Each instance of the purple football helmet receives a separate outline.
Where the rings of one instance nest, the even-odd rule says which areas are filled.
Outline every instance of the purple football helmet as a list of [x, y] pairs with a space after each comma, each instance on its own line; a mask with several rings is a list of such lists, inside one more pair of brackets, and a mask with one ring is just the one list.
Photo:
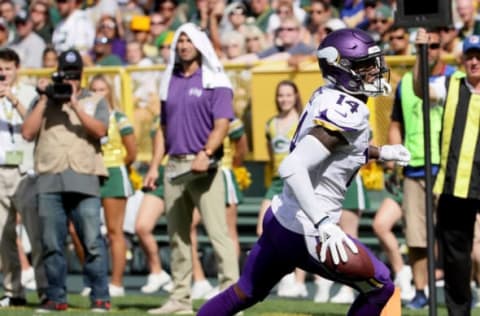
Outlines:
[[[334, 31], [327, 35], [320, 45], [317, 51], [317, 56], [320, 68], [325, 79], [333, 84], [338, 88], [350, 94], [359, 94], [370, 96], [385, 95], [392, 91], [388, 82], [389, 78], [389, 71], [385, 64], [382, 51], [369, 34], [362, 30], [351, 28], [347, 28]], [[365, 80], [368, 72], [369, 76], [368, 82]], [[387, 73], [386, 80], [383, 76]], [[372, 72], [375, 76], [372, 80]]]

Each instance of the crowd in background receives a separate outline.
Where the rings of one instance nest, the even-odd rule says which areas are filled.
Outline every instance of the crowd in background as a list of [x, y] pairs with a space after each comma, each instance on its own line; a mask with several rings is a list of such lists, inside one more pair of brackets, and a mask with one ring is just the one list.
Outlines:
[[[73, 47], [79, 52], [85, 66], [117, 66], [128, 65], [139, 66], [166, 65], [173, 50], [171, 46], [175, 31], [185, 22], [193, 22], [209, 36], [218, 57], [224, 64], [237, 63], [252, 65], [261, 61], [286, 61], [292, 67], [296, 67], [304, 60], [315, 60], [315, 50], [324, 37], [332, 31], [347, 27], [360, 28], [370, 33], [388, 55], [415, 55], [414, 31], [394, 24], [395, 1], [379, 0], [270, 0], [226, 1], [220, 0], [93, 0], [84, 2], [80, 0], [36, 0], [29, 2], [22, 0], [0, 0], [0, 48], [11, 48], [19, 57], [19, 68], [56, 68], [58, 55]], [[128, 130], [136, 136], [137, 147], [147, 140], [139, 136], [149, 134], [152, 120], [159, 114], [159, 88], [160, 76], [154, 72], [132, 73], [135, 116]], [[439, 41], [428, 46], [440, 54], [451, 54], [457, 58], [462, 52], [462, 40], [468, 35], [480, 33], [480, 22], [476, 20], [477, 4], [475, 0], [455, 0], [452, 7], [454, 22], [438, 28]], [[159, 249], [146, 247], [151, 273], [142, 292], [151, 293], [161, 288], [168, 290], [172, 285], [170, 278], [162, 269], [155, 254]], [[248, 104], [241, 97], [249, 94], [249, 74], [245, 72], [235, 78], [234, 112], [237, 117], [243, 117]], [[152, 226], [136, 222], [138, 233], [144, 234], [148, 245]], [[194, 298], [204, 298], [212, 295], [212, 289], [209, 284], [206, 289], [199, 289]], [[118, 297], [124, 295], [121, 277], [122, 271], [116, 270], [117, 280], [113, 285], [121, 287]], [[154, 216], [159, 218], [164, 208], [147, 205], [159, 202], [151, 200], [143, 208], [163, 208]], [[21, 265], [29, 274], [33, 273], [27, 262]], [[26, 276], [23, 285], [33, 282], [33, 276]], [[124, 253], [126, 246], [122, 245], [115, 251]], [[119, 91], [113, 82], [107, 89]], [[109, 104], [114, 107], [115, 97], [110, 96]], [[285, 296], [304, 296], [302, 293]], [[351, 301], [353, 293], [346, 302]]]

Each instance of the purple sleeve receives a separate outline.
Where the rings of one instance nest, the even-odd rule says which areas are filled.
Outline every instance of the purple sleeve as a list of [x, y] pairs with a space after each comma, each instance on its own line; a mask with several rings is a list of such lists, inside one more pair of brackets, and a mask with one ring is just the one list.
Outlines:
[[230, 88], [219, 88], [213, 89], [212, 98], [212, 112], [214, 120], [222, 118], [226, 118], [232, 121], [234, 117], [233, 106], [233, 92]]

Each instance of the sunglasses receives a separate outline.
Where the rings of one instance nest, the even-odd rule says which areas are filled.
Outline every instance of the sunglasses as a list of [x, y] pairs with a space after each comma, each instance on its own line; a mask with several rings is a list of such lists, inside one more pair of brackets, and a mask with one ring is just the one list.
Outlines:
[[281, 31], [288, 31], [290, 32], [298, 30], [298, 28], [296, 27], [281, 27], [278, 29], [281, 33]]
[[405, 35], [397, 36], [393, 36], [393, 35], [389, 37], [390, 42], [391, 41], [396, 40], [403, 40], [405, 39]]
[[57, 0], [57, 3], [60, 3], [58, 4], [62, 3], [66, 3], [69, 1], [67, 0]]
[[171, 45], [160, 45], [159, 47], [161, 50], [166, 49], [170, 49], [171, 47]]
[[428, 47], [429, 47], [429, 49], [435, 50], [440, 48], [440, 43], [430, 43]]

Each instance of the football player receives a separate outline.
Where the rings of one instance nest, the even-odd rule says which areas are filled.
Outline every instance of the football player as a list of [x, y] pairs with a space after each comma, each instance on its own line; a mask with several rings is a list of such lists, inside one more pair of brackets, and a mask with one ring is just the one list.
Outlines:
[[232, 315], [251, 306], [264, 299], [279, 280], [297, 267], [323, 277], [355, 288], [359, 293], [349, 310], [348, 315], [365, 316], [379, 315], [395, 289], [388, 268], [357, 240], [345, 234], [337, 224], [347, 186], [358, 170], [369, 158], [394, 161], [403, 166], [410, 160], [410, 153], [401, 145], [369, 146], [369, 111], [366, 105], [367, 98], [389, 93], [391, 89], [388, 83], [388, 70], [385, 65], [382, 50], [367, 33], [359, 29], [343, 29], [330, 33], [320, 45], [317, 54], [320, 68], [327, 84], [315, 90], [300, 118], [296, 133], [291, 142], [290, 154], [286, 157], [280, 166], [279, 172], [286, 184], [281, 194], [274, 197], [263, 221], [263, 233], [251, 251], [238, 282], [204, 304], [199, 311], [198, 316], [223, 316]]

